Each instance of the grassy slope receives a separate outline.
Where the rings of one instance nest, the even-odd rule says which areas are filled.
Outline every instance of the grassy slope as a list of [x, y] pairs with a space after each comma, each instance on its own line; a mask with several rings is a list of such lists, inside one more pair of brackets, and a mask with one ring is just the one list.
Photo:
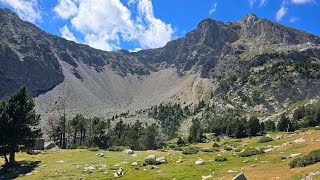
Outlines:
[[[275, 148], [274, 151], [259, 155], [246, 158], [240, 158], [232, 152], [223, 153], [219, 152], [209, 153], [201, 152], [195, 155], [182, 155], [181, 152], [171, 150], [166, 152], [154, 151], [135, 152], [139, 157], [134, 157], [118, 152], [101, 151], [108, 157], [100, 158], [96, 156], [96, 152], [92, 152], [85, 150], [61, 150], [57, 152], [50, 152], [46, 154], [32, 156], [22, 153], [17, 153], [17, 160], [36, 161], [41, 161], [40, 166], [33, 171], [35, 175], [29, 176], [19, 175], [18, 179], [77, 179], [81, 177], [85, 179], [112, 179], [114, 170], [122, 166], [125, 170], [125, 175], [120, 179], [201, 179], [201, 176], [207, 176], [211, 174], [215, 180], [223, 177], [226, 179], [230, 179], [240, 172], [244, 172], [248, 179], [274, 179], [279, 176], [282, 179], [299, 179], [306, 174], [320, 169], [319, 163], [303, 168], [290, 169], [288, 163], [292, 160], [288, 159], [283, 161], [280, 157], [285, 157], [293, 153], [301, 153], [305, 154], [313, 150], [320, 149], [320, 143], [314, 140], [320, 140], [320, 131], [310, 130], [299, 135], [295, 134], [290, 137], [285, 134], [286, 139], [260, 144], [256, 143], [258, 138], [251, 138], [242, 139], [242, 142], [237, 142], [234, 140], [221, 141], [220, 144], [226, 142], [233, 145], [237, 144], [239, 148], [243, 148], [242, 144], [246, 143], [250, 147], [258, 147], [270, 145], [276, 146], [280, 146], [284, 143], [303, 137], [306, 141], [303, 143], [296, 143], [283, 147]], [[158, 156], [165, 156], [169, 162], [168, 164], [160, 165], [155, 169], [151, 169], [151, 166], [144, 167], [142, 166], [137, 170], [130, 164], [135, 161], [142, 163], [145, 157], [150, 154], [155, 154]], [[75, 165], [86, 166], [91, 165], [107, 164], [107, 168], [103, 171], [108, 171], [109, 175], [102, 172], [98, 172], [98, 167], [93, 173], [89, 174], [83, 173], [83, 168], [77, 169]], [[218, 162], [212, 161], [217, 154], [222, 154], [229, 159], [225, 162]], [[203, 165], [195, 165], [194, 162], [199, 158], [203, 159], [206, 163]], [[195, 144], [194, 146], [201, 147], [211, 147], [212, 143]], [[186, 162], [178, 163], [175, 162], [181, 157]], [[55, 162], [60, 160], [64, 160], [63, 165]], [[272, 137], [276, 136], [283, 133], [273, 133]], [[233, 173], [228, 173], [228, 170], [238, 171]], [[0, 164], [3, 164], [3, 159], [0, 159]], [[252, 164], [257, 164], [256, 167], [251, 167]], [[243, 164], [244, 159], [249, 161]], [[261, 163], [261, 161], [267, 161], [267, 163]], [[119, 163], [121, 166], [114, 166]]]

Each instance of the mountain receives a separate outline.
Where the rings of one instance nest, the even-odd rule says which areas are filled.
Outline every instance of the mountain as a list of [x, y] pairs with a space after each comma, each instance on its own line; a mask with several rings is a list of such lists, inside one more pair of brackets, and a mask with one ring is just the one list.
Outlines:
[[[171, 102], [193, 106], [203, 99], [214, 105], [217, 113], [230, 109], [239, 109], [244, 112], [253, 112], [263, 114], [273, 114], [287, 109], [290, 105], [318, 95], [320, 88], [320, 37], [249, 14], [239, 21], [224, 23], [210, 19], [206, 19], [200, 22], [194, 31], [187, 33], [185, 37], [169, 42], [162, 48], [131, 52], [124, 50], [109, 52], [94, 49], [86, 45], [80, 44], [46, 33], [30, 23], [23, 21], [14, 13], [7, 9], [0, 9], [0, 99], [5, 99], [20, 86], [27, 85], [31, 95], [36, 97], [37, 111], [45, 117], [57, 115], [63, 107], [70, 116], [79, 113], [89, 116], [100, 116], [109, 117], [117, 113], [145, 109], [158, 104]], [[141, 121], [148, 121], [150, 118], [143, 116]]]

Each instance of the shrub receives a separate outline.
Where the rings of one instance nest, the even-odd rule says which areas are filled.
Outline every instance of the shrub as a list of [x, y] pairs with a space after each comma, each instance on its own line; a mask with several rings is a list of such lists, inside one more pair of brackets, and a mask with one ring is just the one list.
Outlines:
[[203, 152], [218, 152], [219, 150], [219, 148], [214, 147], [212, 148], [206, 148], [200, 150]]
[[88, 149], [88, 147], [86, 146], [79, 146], [78, 149]]
[[197, 148], [193, 147], [187, 147], [189, 148], [185, 148], [182, 152], [183, 154], [188, 155], [193, 154], [197, 154], [199, 150]]
[[177, 147], [173, 148], [175, 151], [183, 151], [183, 148], [181, 147]]
[[233, 151], [239, 153], [237, 152], [241, 152], [241, 149], [237, 148], [235, 149], [233, 149]]
[[113, 146], [109, 148], [109, 151], [112, 151], [121, 152], [126, 149], [130, 149], [130, 147], [126, 146]]
[[262, 154], [264, 153], [264, 151], [254, 148], [250, 148], [246, 149], [238, 155], [241, 157], [247, 157], [255, 155]]
[[273, 139], [271, 137], [263, 136], [258, 140], [258, 143], [263, 143], [273, 141]]
[[215, 143], [211, 146], [214, 147], [221, 147], [216, 143]]
[[320, 130], [320, 127], [316, 127], [313, 129], [317, 130]]
[[78, 145], [74, 144], [70, 144], [68, 147], [68, 149], [77, 149], [78, 147]]
[[217, 162], [220, 162], [227, 161], [227, 158], [223, 156], [216, 156], [214, 160]]
[[98, 147], [92, 147], [88, 149], [90, 150], [88, 151], [99, 151], [101, 149]]
[[320, 150], [316, 150], [309, 153], [309, 154], [302, 157], [297, 158], [290, 162], [289, 165], [291, 168], [298, 167], [303, 167], [320, 162]]

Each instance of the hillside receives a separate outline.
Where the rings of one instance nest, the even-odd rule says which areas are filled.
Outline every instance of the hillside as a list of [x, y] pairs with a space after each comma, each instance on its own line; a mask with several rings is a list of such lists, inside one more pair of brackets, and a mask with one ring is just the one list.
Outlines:
[[[130, 52], [123, 50], [115, 52], [108, 52], [97, 50], [85, 45], [79, 44], [48, 34], [30, 23], [20, 20], [16, 14], [6, 9], [0, 9], [0, 86], [0, 98], [5, 99], [21, 85], [26, 84], [32, 95], [36, 97], [37, 111], [43, 115], [43, 119], [57, 114], [64, 106], [69, 117], [77, 113], [81, 113], [88, 117], [95, 116], [110, 117], [117, 113], [146, 109], [157, 104], [171, 102], [194, 106], [203, 99], [210, 103], [215, 105], [217, 112], [222, 112], [228, 109], [240, 109], [243, 113], [274, 114], [297, 102], [314, 97], [318, 94], [320, 87], [320, 38], [316, 36], [249, 14], [239, 21], [225, 23], [209, 19], [202, 20], [196, 29], [184, 37], [170, 42], [162, 48]], [[148, 117], [142, 121], [150, 121]]]

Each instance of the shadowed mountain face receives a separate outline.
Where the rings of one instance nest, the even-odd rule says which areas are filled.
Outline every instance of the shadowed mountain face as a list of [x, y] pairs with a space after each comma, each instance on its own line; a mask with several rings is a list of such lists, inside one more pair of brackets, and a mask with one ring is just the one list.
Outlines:
[[317, 94], [320, 88], [318, 68], [320, 55], [320, 38], [316, 36], [264, 19], [259, 18], [252, 14], [246, 15], [241, 21], [224, 23], [210, 19], [206, 19], [200, 22], [197, 28], [184, 37], [170, 42], [164, 48], [145, 50], [134, 53], [123, 50], [115, 52], [108, 52], [97, 50], [85, 45], [75, 43], [46, 33], [30, 23], [20, 20], [16, 14], [6, 9], [0, 9], [0, 99], [4, 99], [22, 85], [27, 85], [31, 94], [36, 97], [38, 111], [45, 115], [57, 113], [62, 102], [66, 105], [66, 109], [70, 114], [83, 113], [88, 116], [95, 115], [108, 116], [122, 111], [143, 109], [164, 102], [178, 102], [184, 104], [193, 104], [204, 98], [208, 98], [208, 94], [213, 94], [212, 99], [220, 105], [227, 103], [234, 108], [241, 107], [247, 111], [274, 112], [284, 107], [280, 103], [292, 103]]

